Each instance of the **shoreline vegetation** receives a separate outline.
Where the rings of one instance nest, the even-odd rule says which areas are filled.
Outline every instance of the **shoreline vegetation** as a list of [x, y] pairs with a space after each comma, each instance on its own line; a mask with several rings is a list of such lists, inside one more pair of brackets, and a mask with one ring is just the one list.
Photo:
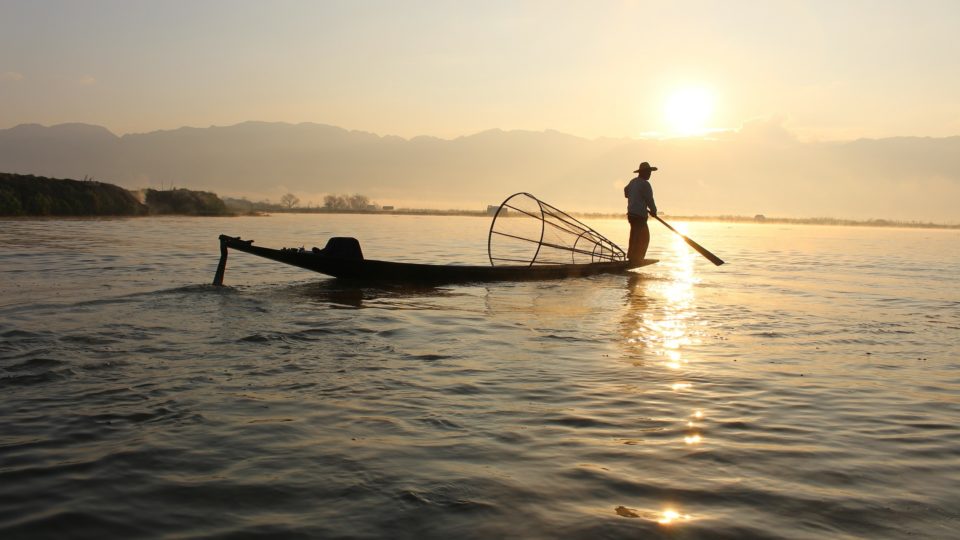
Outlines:
[[5, 173], [0, 173], [0, 216], [137, 216], [146, 215], [149, 210], [132, 192], [115, 185], [96, 181], [86, 178], [82, 180], [60, 179]]
[[158, 190], [150, 189], [131, 191], [115, 185], [86, 178], [82, 180], [46, 178], [41, 176], [0, 173], [0, 217], [86, 217], [172, 215], [211, 216], [227, 216], [234, 215], [217, 195], [210, 192], [181, 189]]
[[[486, 210], [397, 208], [377, 205], [364, 195], [327, 195], [323, 206], [301, 207], [299, 199], [293, 194], [285, 194], [277, 204], [266, 201], [255, 202], [242, 198], [220, 198], [216, 193], [179, 188], [162, 190], [144, 189], [131, 191], [115, 185], [86, 178], [82, 180], [57, 179], [31, 175], [0, 173], [0, 217], [137, 217], [171, 215], [204, 216], [261, 216], [279, 213], [340, 214], [443, 216], [492, 217], [498, 206], [488, 206]], [[960, 224], [878, 219], [856, 220], [826, 217], [810, 218], [769, 217], [759, 214], [752, 217], [731, 215], [711, 216], [672, 215], [661, 213], [662, 217], [678, 221], [875, 227], [939, 229], [960, 230]], [[623, 219], [623, 213], [570, 212], [576, 218], [595, 219]]]

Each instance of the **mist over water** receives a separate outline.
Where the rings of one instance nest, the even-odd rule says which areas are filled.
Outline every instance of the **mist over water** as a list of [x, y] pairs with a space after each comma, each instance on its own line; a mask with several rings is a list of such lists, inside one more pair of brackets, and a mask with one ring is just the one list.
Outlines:
[[[0, 220], [0, 538], [176, 537], [527, 538], [670, 537], [782, 538], [955, 536], [960, 509], [960, 294], [955, 273], [960, 259], [960, 231], [692, 223], [688, 234], [729, 262], [716, 268], [654, 223], [650, 256], [662, 261], [636, 275], [610, 275], [572, 280], [411, 288], [361, 287], [231, 251], [223, 289], [209, 286], [219, 256], [217, 234], [241, 235], [267, 247], [322, 247], [329, 236], [357, 236], [368, 259], [485, 265], [488, 220], [468, 217], [283, 215], [264, 218], [169, 218], [113, 220]], [[628, 233], [625, 220], [601, 220], [590, 224], [623, 246]]]

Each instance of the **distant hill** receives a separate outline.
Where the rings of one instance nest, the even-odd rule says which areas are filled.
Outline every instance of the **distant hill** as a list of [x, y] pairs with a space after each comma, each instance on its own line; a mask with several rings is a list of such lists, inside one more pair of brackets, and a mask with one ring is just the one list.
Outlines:
[[585, 212], [622, 212], [622, 188], [639, 161], [646, 160], [661, 168], [652, 179], [659, 206], [669, 213], [689, 215], [756, 214], [802, 217], [829, 217], [960, 222], [960, 137], [936, 138], [911, 137], [839, 142], [801, 142], [775, 121], [757, 122], [708, 138], [659, 140], [645, 139], [586, 139], [551, 131], [538, 132], [492, 130], [453, 139], [382, 136], [325, 125], [249, 122], [226, 127], [188, 128], [118, 136], [101, 127], [81, 124], [22, 125], [0, 131], [0, 170], [54, 176], [108, 178], [129, 189], [181, 186], [256, 200], [295, 193], [304, 204], [318, 205], [328, 193], [362, 193], [382, 204], [400, 207], [482, 209], [517, 191], [529, 191], [565, 210]]
[[182, 215], [202, 215], [206, 216], [231, 215], [223, 201], [214, 193], [181, 189], [158, 191], [150, 188], [139, 194], [145, 198], [145, 204], [132, 192], [116, 185], [90, 180], [59, 179], [28, 175], [0, 173], [0, 216], [133, 216], [173, 214]]
[[218, 216], [230, 214], [224, 202], [215, 193], [203, 191], [195, 191], [181, 188], [163, 191], [151, 189], [144, 190], [145, 202], [151, 214], [167, 214], [209, 216]]
[[127, 190], [111, 184], [93, 181], [82, 181], [0, 173], [0, 216], [130, 216], [145, 215], [149, 209]]

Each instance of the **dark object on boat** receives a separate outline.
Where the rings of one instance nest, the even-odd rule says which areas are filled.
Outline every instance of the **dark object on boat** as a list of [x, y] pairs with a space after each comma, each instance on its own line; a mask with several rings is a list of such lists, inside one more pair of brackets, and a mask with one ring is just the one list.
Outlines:
[[384, 282], [431, 283], [510, 281], [555, 279], [624, 272], [630, 268], [654, 264], [657, 260], [644, 260], [638, 265], [629, 265], [621, 248], [578, 220], [527, 193], [518, 193], [505, 200], [496, 213], [488, 237], [488, 253], [491, 266], [440, 265], [392, 262], [364, 259], [359, 242], [353, 238], [335, 237], [330, 239], [324, 249], [276, 249], [254, 246], [252, 241], [220, 234], [221, 258], [213, 284], [222, 285], [229, 248], [343, 279]]
[[313, 248], [312, 252], [320, 256], [333, 257], [347, 259], [355, 259], [362, 260], [363, 256], [361, 248], [358, 240], [350, 237], [331, 237], [328, 241], [324, 249]]

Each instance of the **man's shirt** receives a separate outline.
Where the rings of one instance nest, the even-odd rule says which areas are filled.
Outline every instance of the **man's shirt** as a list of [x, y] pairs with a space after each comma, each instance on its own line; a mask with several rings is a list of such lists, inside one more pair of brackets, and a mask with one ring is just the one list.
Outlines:
[[653, 195], [652, 188], [648, 180], [643, 179], [638, 176], [631, 180], [625, 188], [624, 193], [628, 200], [627, 213], [645, 217], [646, 219], [648, 207], [655, 214], [657, 211]]

